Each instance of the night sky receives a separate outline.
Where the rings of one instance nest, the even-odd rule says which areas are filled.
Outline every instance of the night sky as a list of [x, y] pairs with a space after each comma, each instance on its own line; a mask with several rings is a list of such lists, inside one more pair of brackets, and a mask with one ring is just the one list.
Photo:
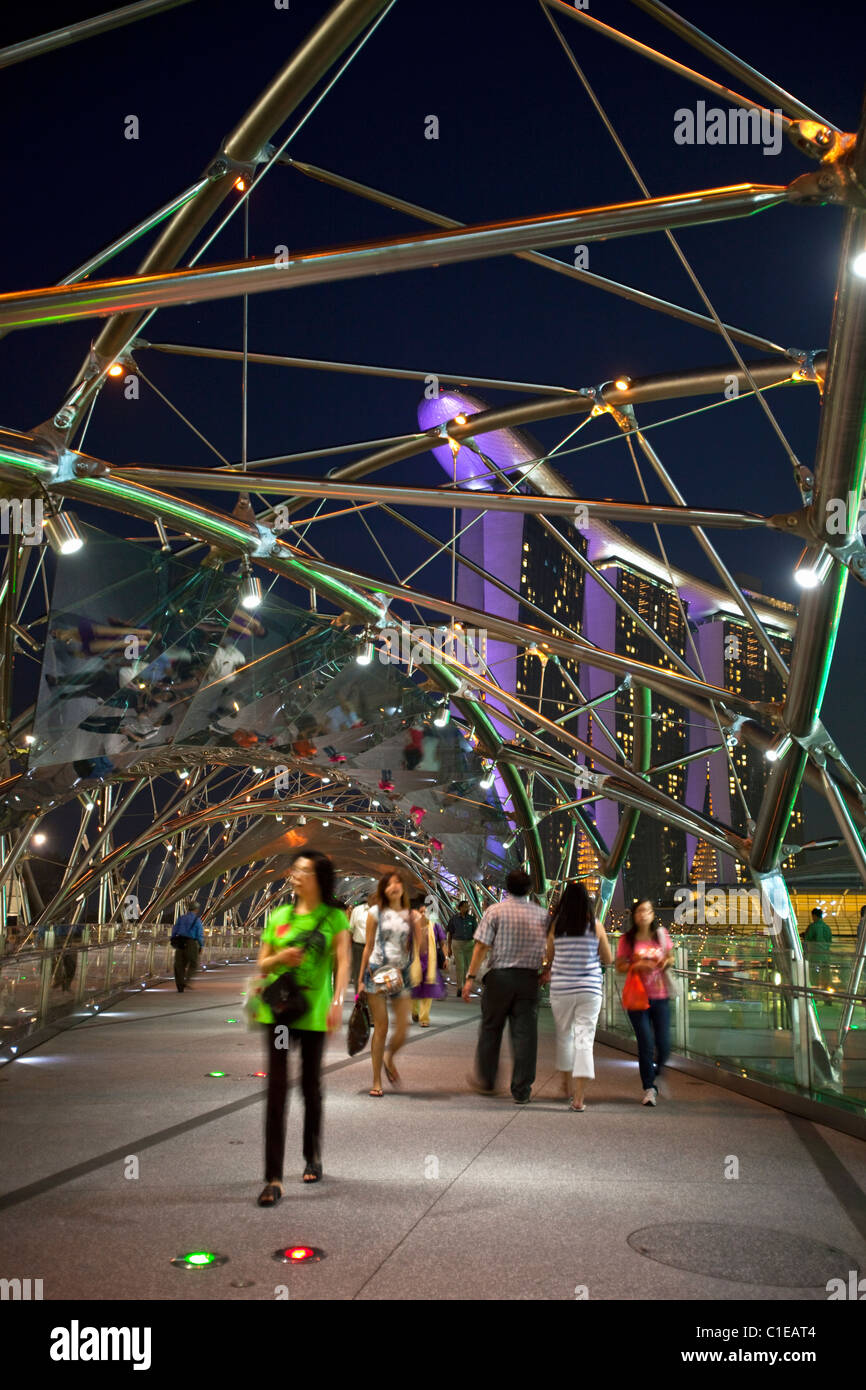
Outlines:
[[[49, 286], [199, 177], [232, 127], [329, 6], [316, 0], [292, 0], [287, 12], [267, 0], [200, 1], [3, 71], [5, 196], [0, 233], [5, 290]], [[293, 143], [290, 154], [469, 223], [630, 200], [639, 193], [535, 0], [438, 0], [432, 6], [400, 0]], [[460, 373], [577, 386], [729, 361], [722, 339], [510, 258], [250, 297], [250, 350], [414, 368], [456, 378]], [[828, 341], [842, 216], [840, 209], [780, 207], [746, 219], [683, 231], [678, 238], [722, 319], [787, 346], [822, 349]], [[675, 111], [712, 96], [564, 18], [556, 18], [653, 195], [749, 181], [781, 185], [815, 166], [786, 143], [775, 158], [756, 147], [685, 147], [674, 142]], [[728, 0], [680, 0], [679, 12], [845, 130], [856, 130], [863, 92], [866, 12], [850, 0]], [[249, 459], [401, 434], [415, 430], [418, 384], [259, 366], [249, 373]], [[691, 504], [779, 512], [800, 506], [788, 458], [753, 399], [655, 430], [652, 442]], [[280, 243], [298, 252], [425, 230], [409, 219], [279, 167], [250, 201], [250, 254], [269, 257]], [[0, 421], [25, 431], [54, 414], [100, 326], [96, 320], [14, 333], [0, 341]], [[217, 459], [143, 383], [138, 402], [109, 383], [96, 407], [83, 448], [114, 463], [210, 468]], [[241, 458], [240, 367], [141, 351], [139, 367], [230, 461]], [[866, 742], [859, 719], [865, 594], [851, 581], [823, 719], [862, 775]], [[662, 233], [590, 245], [588, 269], [695, 308], [702, 307]], [[612, 439], [557, 465], [580, 496], [640, 499], [628, 452], [602, 421], [585, 429], [580, 441]], [[150, 341], [241, 348], [241, 302], [224, 301], [160, 312], [143, 332]], [[792, 600], [797, 544], [771, 534], [725, 533], [715, 535], [730, 569], [755, 576], [769, 593]], [[591, 14], [724, 82], [725, 74], [625, 0], [592, 0]], [[774, 390], [767, 397], [801, 461], [812, 463], [818, 423], [818, 392], [805, 386]], [[314, 541], [326, 555], [371, 575], [391, 575], [361, 522], [317, 525]], [[4, 45], [103, 11], [104, 4], [7, 8], [0, 23]], [[383, 517], [375, 533], [400, 576], [419, 562], [418, 542]], [[439, 485], [443, 473], [429, 453], [388, 470], [388, 481]], [[672, 560], [710, 577], [695, 540], [674, 527], [664, 534]], [[204, 256], [202, 266], [241, 258], [243, 218], [239, 214]], [[643, 425], [713, 403], [694, 398], [644, 408]], [[429, 592], [448, 596], [450, 563], [430, 564], [416, 581]], [[357, 454], [293, 465], [286, 471], [318, 476]], [[99, 274], [132, 274], [150, 238]], [[411, 512], [441, 537], [450, 534], [450, 513]], [[572, 426], [560, 419], [535, 431], [548, 449]], [[139, 526], [101, 512], [97, 523], [119, 534], [137, 534]], [[440, 139], [424, 139], [425, 117], [438, 116]], [[124, 121], [136, 114], [141, 138], [124, 139]], [[831, 825], [820, 812], [809, 820], [812, 834]], [[520, 395], [481, 392], [496, 405]]]

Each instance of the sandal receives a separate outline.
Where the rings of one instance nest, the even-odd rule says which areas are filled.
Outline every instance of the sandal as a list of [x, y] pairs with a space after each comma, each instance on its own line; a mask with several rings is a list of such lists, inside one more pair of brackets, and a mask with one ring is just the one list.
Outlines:
[[382, 1098], [384, 1094], [383, 1089], [373, 1088], [368, 1093], [371, 1097]]
[[308, 1184], [321, 1180], [323, 1175], [322, 1165], [321, 1162], [312, 1163], [308, 1162], [303, 1173], [303, 1182]]
[[274, 1206], [283, 1197], [282, 1188], [280, 1183], [269, 1183], [265, 1187], [257, 1200], [257, 1204], [262, 1207], [267, 1207]]
[[420, 1026], [426, 1028], [430, 1026], [430, 1022], [421, 1022]]
[[580, 1105], [576, 1105], [572, 1099], [569, 1108], [570, 1110], [576, 1113], [581, 1113], [585, 1111], [586, 1107], [584, 1101]]
[[383, 1060], [383, 1068], [390, 1084], [395, 1087], [399, 1086], [401, 1079], [399, 1073], [391, 1066]]

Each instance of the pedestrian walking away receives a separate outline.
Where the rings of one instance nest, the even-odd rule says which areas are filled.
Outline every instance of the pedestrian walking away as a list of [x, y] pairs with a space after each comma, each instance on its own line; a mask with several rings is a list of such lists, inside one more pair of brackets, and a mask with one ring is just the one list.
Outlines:
[[190, 986], [204, 943], [203, 923], [199, 915], [199, 904], [193, 901], [186, 911], [177, 920], [172, 929], [171, 944], [174, 948], [174, 976], [178, 992], [182, 992]]
[[544, 964], [548, 930], [548, 913], [527, 899], [532, 880], [523, 869], [514, 869], [507, 875], [505, 899], [486, 910], [475, 933], [475, 945], [462, 996], [468, 1002], [472, 985], [485, 958], [489, 956], [489, 967], [483, 981], [480, 1028], [475, 1061], [475, 1076], [469, 1079], [474, 1089], [487, 1093], [494, 1093], [502, 1039], [506, 1021], [509, 1026], [513, 1057], [511, 1092], [515, 1104], [529, 1104], [536, 1071], [539, 977]]
[[304, 1120], [303, 1127], [304, 1183], [314, 1183], [322, 1179], [322, 1064], [327, 1034], [341, 1027], [343, 998], [348, 978], [350, 960], [348, 920], [334, 900], [334, 868], [329, 858], [316, 850], [302, 850], [296, 855], [289, 870], [294, 902], [270, 911], [265, 925], [257, 965], [263, 981], [254, 1004], [256, 1021], [264, 1026], [267, 1052], [267, 1091], [265, 1125], [265, 1186], [258, 1199], [259, 1206], [273, 1206], [282, 1198], [289, 1075], [289, 1045], [300, 1049]]
[[657, 1079], [669, 1057], [669, 988], [665, 973], [673, 961], [673, 945], [667, 930], [656, 920], [653, 900], [643, 899], [633, 905], [631, 911], [631, 927], [619, 940], [616, 957], [616, 971], [627, 976], [630, 971], [638, 994], [643, 993], [643, 1007], [626, 1009], [637, 1040], [639, 1073], [643, 1090], [642, 1105], [655, 1106], [658, 1099]]
[[[410, 912], [408, 892], [401, 876], [395, 871], [382, 876], [376, 890], [376, 900], [368, 913], [367, 934], [361, 965], [362, 992], [367, 1000], [373, 1021], [373, 1035], [371, 1045], [373, 1081], [369, 1094], [376, 1099], [383, 1096], [382, 1071], [392, 1086], [399, 1085], [401, 1079], [394, 1062], [395, 1055], [405, 1044], [410, 1010], [413, 966], [417, 978], [415, 983], [420, 983], [421, 920], [418, 913]], [[393, 1032], [388, 1040], [388, 1002], [392, 1008]]]
[[596, 1026], [602, 1000], [603, 984], [602, 967], [611, 965], [613, 957], [605, 929], [595, 916], [593, 904], [583, 883], [569, 883], [551, 915], [546, 953], [548, 965], [542, 983], [549, 972], [551, 1005], [556, 1033], [556, 1065], [561, 1074], [562, 1091], [574, 1112], [584, 1112], [586, 1083], [595, 1077], [593, 1051]]
[[465, 979], [470, 967], [470, 963], [474, 947], [474, 936], [478, 923], [476, 916], [470, 912], [468, 900], [459, 901], [457, 912], [449, 920], [446, 933], [446, 957], [453, 957], [456, 974], [458, 996], [462, 996]]

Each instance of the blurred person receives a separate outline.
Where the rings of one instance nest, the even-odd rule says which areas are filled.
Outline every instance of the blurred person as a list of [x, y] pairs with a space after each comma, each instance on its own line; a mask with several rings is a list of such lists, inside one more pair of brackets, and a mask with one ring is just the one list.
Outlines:
[[458, 904], [458, 910], [448, 921], [446, 936], [446, 956], [453, 958], [457, 981], [457, 993], [461, 998], [474, 947], [473, 937], [478, 924], [477, 919], [469, 910], [469, 902], [463, 898]]
[[819, 908], [814, 908], [811, 913], [811, 921], [801, 940], [806, 946], [807, 959], [814, 970], [814, 984], [819, 988], [824, 988], [829, 982], [829, 971], [832, 940], [832, 932]]
[[366, 926], [370, 908], [366, 899], [362, 899], [353, 909], [350, 917], [351, 941], [351, 984], [356, 994], [360, 992], [362, 979], [361, 970], [361, 965], [366, 939]]
[[641, 1104], [655, 1107], [658, 1099], [657, 1079], [667, 1061], [670, 1052], [669, 993], [665, 972], [673, 960], [673, 944], [667, 930], [657, 921], [652, 899], [641, 899], [631, 907], [631, 926], [618, 941], [615, 970], [623, 975], [633, 968], [644, 986], [649, 1003], [648, 1010], [627, 1010], [637, 1041], [639, 1073], [644, 1092]]
[[433, 1000], [445, 998], [447, 991], [441, 971], [445, 963], [443, 946], [446, 934], [435, 918], [435, 910], [427, 905], [423, 897], [419, 897], [412, 905], [418, 913], [420, 948], [420, 981], [411, 990], [413, 1020], [423, 1027], [429, 1027], [430, 1014]]
[[[368, 912], [365, 944], [361, 964], [361, 990], [369, 1006], [373, 1023], [373, 1035], [371, 1045], [373, 1080], [370, 1097], [383, 1097], [382, 1069], [391, 1084], [397, 1087], [401, 1079], [394, 1065], [395, 1054], [405, 1045], [410, 1010], [411, 962], [420, 955], [421, 922], [417, 913], [410, 912], [408, 893], [400, 873], [392, 872], [383, 875], [377, 886], [374, 903]], [[395, 982], [388, 987], [374, 977], [393, 970]], [[388, 1042], [388, 1001], [392, 1006], [393, 1031]]]
[[[289, 1086], [288, 1054], [290, 1042], [299, 1046], [301, 1057], [301, 1086], [304, 1102], [303, 1147], [305, 1184], [322, 1179], [322, 1063], [327, 1035], [341, 1026], [343, 997], [349, 973], [349, 923], [335, 901], [333, 864], [327, 856], [311, 849], [297, 852], [289, 870], [294, 902], [271, 911], [266, 920], [257, 965], [263, 980], [255, 1006], [256, 1020], [265, 1027], [267, 1044], [267, 1095], [265, 1129], [265, 1186], [257, 1199], [260, 1206], [273, 1207], [283, 1195], [286, 1114]], [[283, 1024], [261, 993], [288, 971], [292, 971], [308, 1005], [307, 1011], [289, 1024]]]
[[613, 957], [604, 926], [594, 917], [593, 904], [583, 883], [569, 883], [551, 915], [546, 951], [550, 981], [550, 999], [556, 1031], [556, 1065], [561, 1074], [562, 1089], [573, 1111], [582, 1112], [585, 1108], [585, 1083], [595, 1078], [593, 1046], [603, 989], [602, 965], [611, 965]]
[[183, 992], [185, 988], [191, 987], [191, 978], [197, 966], [200, 952], [204, 945], [203, 923], [199, 914], [199, 904], [193, 901], [188, 908], [177, 920], [172, 928], [171, 943], [175, 950], [174, 959], [174, 975], [178, 992]]
[[506, 878], [506, 898], [486, 910], [475, 933], [475, 945], [462, 996], [467, 1001], [482, 963], [489, 954], [489, 967], [483, 981], [481, 1010], [482, 1014], [475, 1060], [475, 1075], [468, 1078], [473, 1089], [486, 1094], [494, 1093], [503, 1031], [508, 1021], [513, 1055], [511, 1093], [515, 1104], [529, 1104], [536, 1071], [539, 975], [546, 962], [548, 915], [544, 909], [526, 899], [532, 882], [524, 869], [513, 869]]

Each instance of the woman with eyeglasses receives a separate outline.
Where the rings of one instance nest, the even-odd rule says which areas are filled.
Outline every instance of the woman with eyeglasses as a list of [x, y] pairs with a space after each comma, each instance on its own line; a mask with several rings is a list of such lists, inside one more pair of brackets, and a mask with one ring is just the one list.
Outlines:
[[627, 1010], [637, 1041], [639, 1072], [644, 1093], [642, 1101], [643, 1106], [654, 1107], [658, 1099], [658, 1088], [655, 1083], [669, 1057], [669, 989], [665, 972], [673, 962], [673, 944], [667, 930], [657, 921], [652, 900], [645, 899], [635, 902], [631, 909], [631, 926], [618, 941], [615, 970], [623, 975], [633, 970], [645, 989], [647, 1008]]
[[[321, 1070], [327, 1035], [341, 1026], [343, 997], [348, 978], [350, 959], [348, 920], [334, 899], [334, 867], [327, 856], [314, 850], [302, 850], [291, 861], [290, 879], [294, 897], [293, 903], [269, 912], [257, 961], [262, 983], [256, 1002], [256, 1020], [265, 1026], [267, 1043], [267, 1097], [265, 1131], [265, 1186], [258, 1199], [259, 1206], [273, 1206], [282, 1198], [286, 1111], [289, 1085], [288, 1056], [290, 1042], [299, 1048], [301, 1057], [301, 1085], [304, 1102], [303, 1151], [306, 1164], [302, 1181], [312, 1183], [322, 1179], [322, 1101]], [[281, 1023], [276, 1000], [268, 1004], [261, 994], [289, 971], [307, 1009], [289, 1023]]]
[[[410, 912], [408, 892], [401, 876], [395, 871], [382, 876], [377, 887], [375, 901], [367, 917], [367, 935], [360, 967], [361, 992], [365, 995], [373, 1020], [373, 1035], [371, 1044], [373, 1083], [368, 1095], [375, 1098], [383, 1097], [382, 1070], [392, 1086], [398, 1086], [401, 1079], [394, 1064], [394, 1056], [405, 1044], [411, 1003], [412, 971], [413, 961], [420, 984], [421, 921], [418, 913]], [[389, 1000], [391, 1004], [393, 1027], [391, 1039], [387, 1041]]]

